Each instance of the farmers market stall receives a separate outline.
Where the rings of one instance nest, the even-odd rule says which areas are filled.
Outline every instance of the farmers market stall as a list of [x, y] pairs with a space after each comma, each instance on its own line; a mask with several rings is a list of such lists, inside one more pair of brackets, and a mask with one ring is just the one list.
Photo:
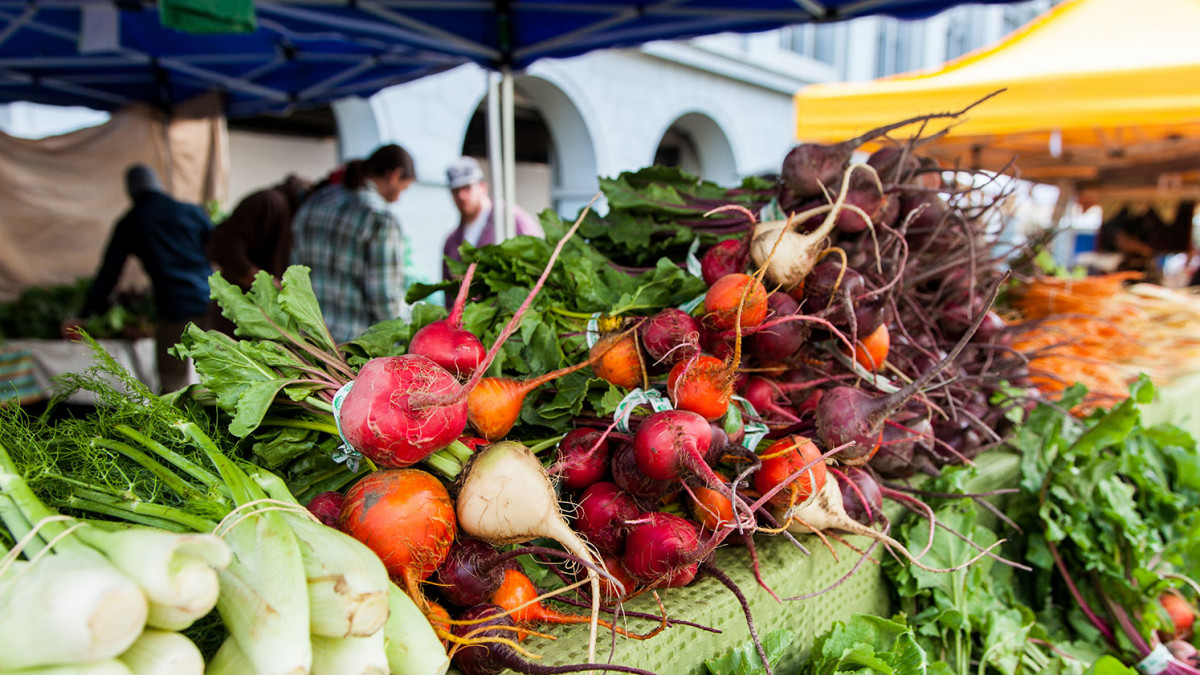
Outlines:
[[[306, 267], [289, 267], [278, 286], [264, 272], [246, 293], [214, 274], [210, 288], [239, 338], [190, 326], [175, 349], [194, 361], [201, 384], [161, 398], [105, 357], [100, 372], [71, 378], [70, 385], [98, 397], [93, 415], [51, 423], [0, 407], [0, 546], [0, 670], [91, 661], [124, 675], [167, 639], [190, 665], [169, 672], [443, 673], [452, 665], [466, 675], [579, 670], [827, 674], [869, 667], [882, 672], [1013, 673], [1024, 664], [1045, 672], [1123, 674], [1156, 661], [1168, 675], [1197, 675], [1192, 634], [1200, 531], [1200, 460], [1194, 439], [1173, 427], [1147, 427], [1142, 412], [1156, 394], [1148, 379], [1127, 377], [1126, 395], [1093, 394], [1052, 377], [1044, 344], [1025, 351], [1017, 344], [1061, 316], [1032, 317], [1039, 289], [1064, 289], [1022, 267], [1016, 279], [988, 237], [994, 198], [925, 165], [897, 142], [852, 165], [853, 145], [793, 147], [776, 182], [753, 178], [727, 188], [660, 166], [601, 180], [608, 211], [541, 215], [546, 238], [520, 237], [481, 248], [466, 246], [443, 284], [413, 287], [411, 319], [383, 321], [344, 345], [333, 342]], [[95, 603], [82, 591], [72, 611], [37, 598], [73, 588], [81, 568], [106, 575], [115, 600]], [[49, 625], [83, 625], [70, 648], [33, 639]], [[418, 301], [440, 290], [456, 296], [451, 309]], [[1155, 346], [1178, 356], [1189, 344], [1158, 339]], [[1164, 313], [1185, 313], [1177, 299], [1160, 298]], [[105, 639], [89, 639], [88, 626], [106, 626]], [[169, 583], [178, 568], [195, 584]]]

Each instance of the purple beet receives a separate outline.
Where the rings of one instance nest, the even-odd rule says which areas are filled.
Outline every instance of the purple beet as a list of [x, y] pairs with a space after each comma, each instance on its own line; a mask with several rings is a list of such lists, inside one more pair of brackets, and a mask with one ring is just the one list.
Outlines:
[[307, 505], [307, 509], [325, 525], [336, 528], [344, 498], [343, 494], [333, 491], [325, 491], [314, 496]]
[[674, 308], [666, 308], [647, 320], [639, 329], [642, 345], [648, 355], [650, 364], [657, 364], [668, 367], [681, 360], [694, 356], [697, 352], [700, 327], [695, 319], [681, 310]]
[[[885, 420], [906, 404], [939, 373], [957, 358], [984, 319], [985, 314], [981, 312], [947, 357], [900, 390], [885, 396], [878, 396], [858, 388], [847, 386], [834, 387], [823, 394], [816, 411], [816, 424], [821, 447], [831, 448], [851, 444], [834, 456], [839, 462], [849, 465], [860, 465], [868, 462], [879, 448]], [[983, 306], [989, 307], [993, 304], [1007, 275], [998, 279]]]
[[460, 607], [470, 607], [486, 601], [493, 595], [503, 582], [505, 566], [492, 563], [499, 553], [491, 544], [473, 538], [461, 537], [453, 543], [446, 558], [435, 572], [436, 582], [442, 596], [449, 602]]
[[[797, 321], [790, 321], [771, 326], [757, 331], [751, 335], [748, 341], [748, 349], [761, 360], [767, 363], [785, 361], [797, 352], [804, 343], [804, 323]], [[787, 294], [782, 292], [769, 293], [767, 298], [768, 308], [768, 320], [794, 315], [800, 309], [797, 301]]]
[[847, 480], [839, 480], [838, 484], [842, 494], [844, 510], [849, 517], [865, 525], [870, 525], [880, 516], [882, 507], [882, 490], [873, 475], [867, 470], [860, 467], [851, 466], [845, 468], [843, 473]]
[[649, 502], [653, 502], [678, 490], [682, 489], [682, 483], [672, 480], [657, 480], [647, 477], [637, 466], [632, 443], [622, 443], [613, 454], [611, 470], [614, 482], [621, 490], [638, 499]]

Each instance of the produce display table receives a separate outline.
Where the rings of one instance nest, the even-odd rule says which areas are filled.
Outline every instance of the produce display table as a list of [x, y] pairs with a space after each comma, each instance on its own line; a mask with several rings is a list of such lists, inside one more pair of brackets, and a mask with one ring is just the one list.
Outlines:
[[[755, 582], [748, 551], [738, 543], [718, 550], [716, 562], [740, 587], [749, 600], [759, 637], [786, 627], [797, 634], [776, 673], [793, 673], [806, 661], [814, 639], [828, 630], [834, 622], [848, 620], [853, 614], [864, 613], [887, 617], [891, 612], [888, 588], [879, 565], [868, 560], [852, 577], [832, 591], [811, 599], [778, 603]], [[716, 634], [684, 626], [672, 627], [652, 639], [640, 642], [618, 636], [613, 663], [640, 668], [665, 675], [706, 675], [705, 662], [750, 639], [745, 617], [732, 593], [712, 578], [701, 578], [690, 587], [667, 590], [661, 594], [669, 615], [722, 630]], [[837, 542], [838, 561], [815, 535], [798, 537], [813, 555], [806, 556], [783, 537], [759, 538], [758, 545], [762, 576], [781, 598], [796, 596], [826, 588], [850, 571], [860, 556]], [[525, 641], [530, 651], [542, 655], [539, 665], [557, 665], [586, 662], [587, 625], [545, 630], [559, 638], [555, 643], [538, 638]], [[1012, 453], [993, 451], [976, 459], [981, 474], [969, 488], [974, 491], [986, 491], [1017, 484], [1018, 456]], [[627, 604], [627, 610], [656, 614], [658, 610], [652, 597], [644, 596]], [[596, 658], [605, 661], [611, 645], [611, 633], [602, 630]], [[854, 536], [846, 539], [862, 551], [871, 543], [867, 538]], [[639, 619], [633, 627], [642, 632], [653, 623]], [[871, 555], [876, 560], [887, 554], [881, 545]], [[901, 509], [888, 507], [893, 520]]]
[[[54, 387], [53, 378], [61, 374], [83, 372], [94, 365], [94, 356], [90, 347], [85, 343], [70, 340], [15, 339], [6, 341], [7, 348], [27, 352], [32, 360], [32, 372], [38, 392], [48, 398]], [[153, 338], [142, 338], [134, 340], [98, 340], [99, 344], [118, 363], [153, 391], [157, 391], [159, 386], [155, 360], [155, 342]], [[85, 392], [78, 392], [69, 397], [68, 402], [76, 404], [94, 404], [94, 396]]]

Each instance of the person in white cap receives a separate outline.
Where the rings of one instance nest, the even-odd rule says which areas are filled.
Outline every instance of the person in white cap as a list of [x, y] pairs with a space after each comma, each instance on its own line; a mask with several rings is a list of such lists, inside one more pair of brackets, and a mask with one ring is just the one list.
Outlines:
[[[447, 168], [447, 179], [453, 200], [460, 214], [459, 226], [447, 237], [443, 250], [445, 258], [461, 260], [459, 249], [464, 242], [479, 247], [496, 242], [497, 216], [499, 210], [494, 208], [489, 193], [488, 184], [478, 160], [470, 157], [462, 157]], [[517, 235], [544, 236], [543, 231], [536, 219], [514, 203], [513, 209]], [[451, 277], [448, 266], [443, 262], [443, 279]]]

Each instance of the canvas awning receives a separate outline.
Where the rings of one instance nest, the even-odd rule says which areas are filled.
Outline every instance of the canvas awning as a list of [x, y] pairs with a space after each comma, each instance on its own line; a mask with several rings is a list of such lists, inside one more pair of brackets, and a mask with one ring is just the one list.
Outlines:
[[[1056, 7], [997, 44], [955, 60], [934, 71], [902, 75], [870, 82], [811, 85], [796, 93], [797, 138], [802, 141], [839, 141], [883, 124], [926, 113], [957, 110], [1003, 87], [1007, 90], [967, 113], [943, 138], [923, 147], [923, 151], [966, 167], [999, 170], [1015, 158], [1021, 177], [1040, 182], [1071, 183], [1083, 191], [1094, 188], [1159, 190], [1162, 176], [1168, 175], [1172, 190], [1194, 189], [1200, 155], [1200, 0], [1071, 0]], [[947, 121], [934, 121], [924, 135], [948, 127]]]

